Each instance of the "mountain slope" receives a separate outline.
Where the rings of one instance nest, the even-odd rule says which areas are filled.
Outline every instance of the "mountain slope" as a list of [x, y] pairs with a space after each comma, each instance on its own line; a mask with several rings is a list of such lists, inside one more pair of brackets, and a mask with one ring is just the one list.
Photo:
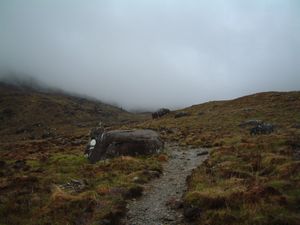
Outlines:
[[111, 126], [139, 121], [149, 116], [129, 113], [119, 108], [93, 100], [86, 99], [39, 87], [38, 89], [27, 85], [16, 85], [0, 84], [0, 91], [0, 224], [26, 224], [30, 225], [45, 224], [92, 224], [96, 222], [101, 224], [108, 220], [116, 221], [124, 211], [125, 198], [132, 198], [141, 194], [142, 187], [133, 181], [133, 177], [139, 176], [146, 173], [143, 177], [144, 182], [153, 178], [153, 172], [161, 174], [161, 167], [156, 157], [140, 158], [134, 158], [130, 157], [113, 159], [108, 162], [101, 162], [91, 165], [83, 155], [89, 136], [89, 131], [101, 121], [107, 129]]
[[[0, 224], [118, 224], [120, 218], [126, 210], [126, 199], [139, 197], [143, 189], [142, 185], [154, 177], [150, 174], [162, 173], [161, 159], [166, 159], [166, 156], [138, 157], [122, 157], [90, 165], [83, 156], [88, 130], [102, 120], [111, 128], [149, 128], [159, 131], [165, 140], [177, 142], [181, 145], [194, 147], [199, 146], [212, 148], [210, 158], [194, 171], [187, 181], [188, 188], [183, 200], [185, 216], [197, 224], [247, 224], [276, 225], [281, 224], [298, 225], [300, 210], [300, 164], [299, 160], [300, 144], [300, 92], [275, 92], [261, 93], [227, 101], [209, 102], [173, 112], [159, 119], [153, 120], [147, 115], [141, 117], [101, 103], [68, 96], [60, 93], [48, 93], [36, 90], [2, 87], [1, 98], [0, 188]], [[258, 120], [273, 124], [276, 130], [270, 134], [250, 135], [251, 126], [243, 125], [250, 120]], [[183, 117], [178, 117], [178, 112], [186, 112]], [[140, 183], [135, 182], [136, 177], [142, 178]]]
[[[139, 125], [141, 127], [146, 127], [161, 131], [162, 135], [168, 140], [174, 141], [178, 141], [183, 145], [191, 145], [209, 147], [221, 145], [231, 140], [233, 143], [239, 136], [249, 134], [249, 130], [238, 126], [242, 123], [248, 120], [259, 120], [272, 123], [279, 128], [278, 131], [285, 131], [296, 124], [300, 123], [300, 92], [267, 92], [247, 96], [227, 101], [215, 101], [189, 107], [181, 110], [175, 111], [157, 120], [149, 120], [144, 122]], [[174, 118], [177, 112], [185, 112], [189, 115], [179, 118]]]
[[[159, 130], [167, 141], [177, 141], [184, 146], [200, 146], [213, 148], [209, 159], [196, 169], [187, 181], [188, 189], [183, 199], [185, 215], [194, 224], [205, 225], [214, 224], [219, 225], [227, 224], [238, 225], [245, 224], [276, 225], [281, 224], [298, 225], [300, 220], [300, 131], [300, 92], [268, 92], [243, 97], [234, 100], [213, 102], [197, 105], [179, 111], [184, 111], [188, 115], [175, 119], [176, 111], [157, 120], [149, 120], [140, 124], [139, 127], [145, 127]], [[267, 134], [250, 135], [250, 131], [258, 121], [274, 125], [274, 132]]]
[[102, 121], [109, 124], [118, 123], [123, 121], [135, 119], [135, 116], [119, 108], [93, 100], [88, 100], [84, 98], [76, 97], [67, 94], [51, 92], [43, 92], [32, 89], [3, 84], [0, 84], [0, 118], [1, 122], [0, 127], [1, 130], [14, 128], [14, 127], [39, 123], [49, 126], [60, 125], [80, 126], [84, 127], [96, 122]]
[[62, 134], [64, 135], [68, 132], [75, 131], [74, 129], [79, 129], [90, 128], [97, 125], [101, 121], [108, 126], [110, 125], [124, 123], [139, 120], [139, 116], [134, 114], [129, 113], [119, 108], [94, 100], [89, 100], [84, 98], [73, 96], [60, 92], [56, 92], [36, 90], [28, 87], [11, 85], [0, 83], [0, 133], [2, 141], [6, 141], [10, 138], [5, 135], [11, 135], [11, 138], [26, 139], [38, 139], [42, 137], [51, 136]]

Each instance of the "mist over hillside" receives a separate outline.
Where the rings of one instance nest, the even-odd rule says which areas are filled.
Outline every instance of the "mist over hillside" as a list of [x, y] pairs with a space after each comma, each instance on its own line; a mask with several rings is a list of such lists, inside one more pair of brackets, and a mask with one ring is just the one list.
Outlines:
[[0, 0], [0, 225], [129, 225], [133, 224], [146, 225], [166, 224], [171, 225], [299, 225], [300, 215], [300, 0], [153, 0], [149, 1], [119, 0], [50, 0]]
[[[67, 96], [81, 98], [92, 101], [104, 103], [117, 107], [122, 108], [120, 104], [115, 102], [104, 102], [99, 98], [72, 91], [67, 91], [57, 87], [48, 85], [47, 83], [43, 82], [37, 78], [34, 77], [26, 74], [7, 73], [4, 73], [0, 74], [0, 86], [7, 86], [10, 88], [17, 88], [17, 89], [26, 91], [30, 90], [39, 92], [43, 93], [56, 94], [60, 94], [64, 96]], [[136, 110], [139, 111], [139, 112], [144, 110]]]
[[152, 110], [162, 107], [177, 108], [217, 99], [228, 99], [257, 92], [299, 90], [300, 78], [300, 67], [298, 61], [300, 57], [300, 33], [299, 2], [295, 0], [263, 1], [258, 0], [243, 2], [234, 0], [224, 1], [141, 1], [92, 1], [88, 3], [81, 1], [70, 2], [66, 1], [11, 1], [5, 0], [0, 2], [0, 68], [20, 74], [28, 74], [51, 87], [96, 98], [106, 102], [113, 102], [127, 109], [147, 109]]

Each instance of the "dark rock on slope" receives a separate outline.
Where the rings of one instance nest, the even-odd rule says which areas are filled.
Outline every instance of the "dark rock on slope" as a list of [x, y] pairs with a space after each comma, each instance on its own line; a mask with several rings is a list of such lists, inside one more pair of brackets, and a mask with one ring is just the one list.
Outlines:
[[162, 149], [164, 145], [159, 136], [155, 131], [149, 130], [119, 130], [107, 131], [107, 132], [100, 128], [97, 129], [92, 131], [91, 134], [91, 139], [88, 145], [86, 152], [88, 158], [92, 164], [102, 159], [104, 159], [124, 155], [136, 156], [137, 155], [146, 155], [158, 153]]
[[153, 113], [152, 114], [152, 118], [155, 119], [159, 118], [171, 112], [169, 109], [163, 108], [161, 109], [160, 109], [157, 111]]

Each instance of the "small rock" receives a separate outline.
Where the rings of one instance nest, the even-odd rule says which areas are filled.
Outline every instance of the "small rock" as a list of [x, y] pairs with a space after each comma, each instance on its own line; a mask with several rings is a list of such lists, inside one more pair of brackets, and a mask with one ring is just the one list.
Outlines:
[[169, 216], [171, 215], [168, 215], [162, 218], [164, 221], [168, 221], [168, 222], [176, 220], [174, 219], [176, 218]]
[[133, 182], [137, 182], [141, 179], [140, 178], [136, 176], [136, 178], [135, 176], [132, 180]]
[[184, 210], [184, 217], [189, 221], [193, 221], [199, 217], [201, 213], [201, 210], [199, 208], [191, 206], [187, 207], [185, 207]]
[[263, 123], [261, 124], [260, 124], [250, 129], [250, 135], [266, 134], [270, 134], [270, 133], [274, 132], [274, 125], [272, 124], [267, 123]]
[[71, 191], [79, 192], [85, 188], [87, 183], [84, 181], [83, 180], [71, 179], [70, 181], [65, 184], [59, 185], [61, 188], [66, 189], [73, 190]]
[[19, 160], [15, 161], [15, 163], [13, 164], [13, 168], [17, 170], [23, 169], [21, 170], [26, 170], [30, 169], [30, 166], [26, 165], [26, 161], [24, 160]]
[[166, 204], [166, 206], [167, 206], [174, 210], [179, 209], [183, 207], [183, 202], [180, 200], [176, 198], [172, 198], [168, 200]]
[[197, 153], [197, 156], [207, 155], [208, 153], [208, 151], [204, 151]]

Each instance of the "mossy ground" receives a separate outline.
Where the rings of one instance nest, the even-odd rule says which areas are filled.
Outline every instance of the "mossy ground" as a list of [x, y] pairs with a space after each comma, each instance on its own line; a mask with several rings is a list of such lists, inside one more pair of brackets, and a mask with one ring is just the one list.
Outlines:
[[[300, 149], [300, 130], [294, 126], [300, 123], [300, 92], [279, 93], [272, 92], [258, 94], [229, 101], [211, 102], [184, 109], [190, 116], [174, 119], [175, 112], [156, 120], [150, 120], [138, 125], [138, 127], [155, 129], [161, 132], [165, 140], [177, 141], [184, 146], [199, 146], [213, 148], [210, 158], [192, 174], [188, 181], [188, 190], [184, 197], [184, 207], [189, 208], [194, 208], [197, 214], [194, 218], [196, 224], [247, 224], [273, 225], [288, 224], [295, 225], [300, 223], [300, 161], [295, 155]], [[269, 135], [250, 136], [249, 131], [250, 127], [242, 127], [238, 125], [249, 119], [261, 120], [275, 125], [275, 132]]]
[[[230, 101], [214, 102], [193, 106], [184, 110], [191, 115], [174, 119], [174, 112], [160, 119], [126, 125], [121, 128], [149, 128], [159, 131], [165, 140], [178, 142], [181, 146], [199, 146], [213, 148], [210, 159], [197, 169], [188, 180], [188, 190], [184, 198], [184, 206], [200, 209], [200, 214], [194, 218], [197, 224], [299, 224], [300, 200], [300, 163], [295, 154], [299, 151], [300, 141], [300, 131], [295, 124], [300, 124], [300, 92], [290, 92], [288, 93], [262, 93]], [[148, 171], [161, 171], [160, 162], [165, 160], [166, 156], [140, 157], [123, 157], [90, 165], [83, 156], [88, 130], [95, 121], [88, 115], [81, 124], [73, 124], [77, 119], [76, 115], [70, 123], [50, 122], [44, 126], [50, 127], [54, 134], [52, 137], [40, 139], [38, 135], [30, 140], [31, 133], [14, 134], [17, 122], [11, 127], [6, 124], [2, 132], [0, 147], [0, 224], [95, 224], [105, 220], [115, 224], [119, 216], [125, 212], [125, 200], [141, 194], [141, 184], [150, 180], [153, 173]], [[250, 136], [248, 128], [243, 128], [238, 125], [247, 119], [256, 119], [275, 124], [275, 132], [269, 135]], [[64, 188], [64, 185], [73, 179], [83, 181], [84, 189], [76, 190]], [[39, 117], [31, 116], [26, 123], [36, 123], [36, 120], [44, 120], [40, 112]], [[16, 160], [26, 160], [26, 165], [16, 163]], [[61, 113], [60, 121], [64, 121], [65, 113]], [[33, 133], [39, 133], [40, 126]], [[135, 177], [140, 177], [137, 183]], [[71, 112], [78, 110], [72, 108]]]
[[[92, 164], [88, 163], [81, 151], [64, 152], [51, 154], [47, 158], [33, 159], [26, 160], [26, 166], [19, 168], [14, 168], [15, 161], [7, 160], [5, 166], [3, 166], [0, 178], [0, 191], [1, 195], [0, 208], [0, 224], [93, 224], [97, 222], [101, 224], [102, 220], [106, 219], [112, 222], [117, 220], [125, 211], [125, 200], [141, 195], [142, 189], [141, 185], [153, 178], [148, 171], [154, 171], [161, 173], [162, 169], [158, 156], [148, 157], [121, 157]], [[73, 180], [80, 181], [84, 184], [82, 189], [76, 190], [71, 187], [67, 189], [64, 185]], [[137, 184], [134, 177], [140, 177]]]

